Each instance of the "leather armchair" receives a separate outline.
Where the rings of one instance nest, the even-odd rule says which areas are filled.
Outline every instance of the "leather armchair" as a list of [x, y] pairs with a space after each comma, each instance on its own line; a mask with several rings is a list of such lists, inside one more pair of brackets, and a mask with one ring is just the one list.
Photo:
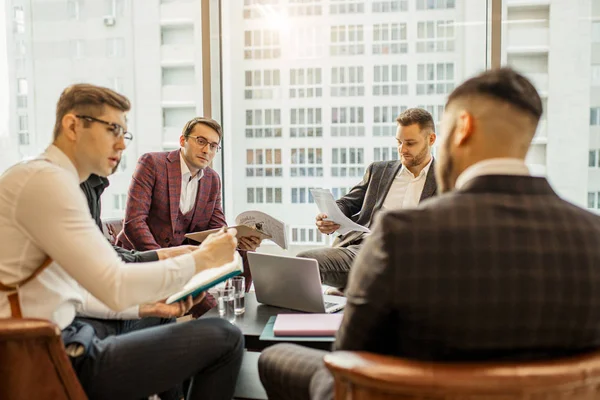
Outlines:
[[102, 221], [102, 229], [105, 236], [110, 242], [113, 246], [116, 242], [117, 235], [120, 233], [123, 228], [123, 219], [107, 219]]
[[413, 361], [363, 352], [345, 352], [341, 351], [325, 355], [325, 364], [335, 377], [335, 400], [389, 400], [393, 399], [412, 400], [550, 400], [600, 400], [600, 352], [569, 358], [535, 362], [469, 363], [438, 363]]
[[36, 319], [0, 319], [0, 399], [11, 400], [49, 399], [58, 400], [83, 400], [87, 398], [72, 368], [71, 363], [65, 351], [61, 338], [59, 328], [49, 321]]

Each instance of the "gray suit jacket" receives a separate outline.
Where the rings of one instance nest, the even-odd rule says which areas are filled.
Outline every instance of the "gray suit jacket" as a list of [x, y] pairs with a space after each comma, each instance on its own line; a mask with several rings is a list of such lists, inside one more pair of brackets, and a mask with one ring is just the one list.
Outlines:
[[[394, 180], [402, 165], [401, 161], [383, 161], [381, 162], [375, 162], [369, 165], [361, 182], [352, 188], [349, 193], [341, 198], [336, 202], [341, 211], [348, 217], [352, 219], [357, 223], [366, 227], [370, 227], [374, 217], [381, 207]], [[432, 160], [421, 196], [420, 201], [426, 199], [435, 195], [437, 190], [434, 168], [435, 160]], [[338, 236], [332, 245], [335, 247], [344, 247], [362, 242], [364, 234], [357, 232], [350, 232], [345, 235]]]

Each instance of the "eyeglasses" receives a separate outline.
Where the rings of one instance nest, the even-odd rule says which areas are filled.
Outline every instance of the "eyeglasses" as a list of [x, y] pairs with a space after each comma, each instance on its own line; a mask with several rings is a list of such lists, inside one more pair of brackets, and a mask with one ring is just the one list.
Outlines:
[[89, 116], [83, 115], [76, 115], [77, 118], [83, 119], [89, 122], [96, 122], [104, 124], [110, 127], [111, 132], [114, 136], [117, 139], [122, 137], [125, 141], [125, 144], [128, 145], [132, 141], [133, 137], [132, 133], [125, 131], [124, 127], [118, 124], [106, 121]]
[[200, 136], [193, 136], [189, 135], [188, 138], [193, 138], [197, 141], [196, 142], [200, 148], [204, 148], [205, 146], [209, 145], [210, 150], [213, 152], [217, 152], [222, 148], [216, 143], [212, 143], [207, 141], [204, 137]]

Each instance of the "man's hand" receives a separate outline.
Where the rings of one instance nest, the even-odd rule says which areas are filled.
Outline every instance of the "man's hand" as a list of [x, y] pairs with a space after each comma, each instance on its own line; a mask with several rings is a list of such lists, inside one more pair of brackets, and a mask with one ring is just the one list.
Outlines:
[[319, 231], [324, 234], [330, 234], [334, 232], [340, 228], [340, 225], [332, 221], [326, 221], [327, 215], [323, 213], [321, 213], [316, 216], [316, 225]]
[[141, 318], [146, 317], [173, 318], [173, 317], [177, 318], [184, 315], [195, 305], [201, 302], [204, 298], [206, 293], [203, 292], [193, 300], [191, 295], [184, 300], [170, 304], [166, 304], [164, 300], [155, 303], [143, 304], [139, 306], [139, 315]]
[[180, 246], [167, 248], [163, 248], [156, 251], [158, 256], [159, 260], [163, 260], [169, 258], [175, 257], [184, 254], [190, 253], [198, 249], [198, 246], [186, 245]]
[[252, 236], [248, 236], [250, 237], [243, 237], [239, 238], [238, 243], [238, 248], [242, 250], [253, 251], [254, 251], [259, 247], [261, 243], [261, 239], [258, 237]]
[[196, 264], [196, 273], [200, 272], [207, 269], [217, 267], [230, 262], [233, 261], [236, 247], [238, 242], [236, 238], [237, 231], [233, 228], [224, 228], [216, 233], [210, 235], [203, 241], [198, 249], [192, 253]]

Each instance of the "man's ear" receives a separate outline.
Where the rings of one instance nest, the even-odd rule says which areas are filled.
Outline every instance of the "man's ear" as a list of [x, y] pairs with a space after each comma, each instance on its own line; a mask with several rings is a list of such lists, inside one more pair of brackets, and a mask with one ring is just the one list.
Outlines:
[[457, 128], [453, 137], [453, 141], [456, 146], [461, 146], [471, 139], [474, 129], [474, 118], [472, 114], [464, 110], [459, 113], [458, 117]]
[[185, 145], [186, 137], [185, 139], [184, 135], [181, 135], [180, 138], [180, 147], [184, 147]]
[[74, 114], [68, 113], [63, 116], [61, 123], [61, 127], [62, 129], [61, 134], [70, 140], [74, 142], [77, 138], [76, 126], [77, 122], [77, 118]]
[[437, 137], [435, 133], [430, 133], [428, 139], [428, 143], [430, 147], [434, 145], [435, 142]]

